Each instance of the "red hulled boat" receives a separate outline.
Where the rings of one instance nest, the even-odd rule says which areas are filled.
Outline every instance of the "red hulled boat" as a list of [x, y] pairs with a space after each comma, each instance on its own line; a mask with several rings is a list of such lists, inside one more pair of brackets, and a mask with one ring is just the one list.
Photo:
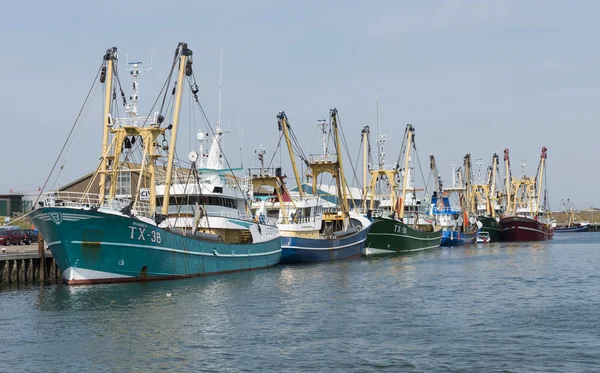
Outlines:
[[[504, 156], [507, 170], [506, 187], [508, 198], [506, 211], [508, 215], [502, 218], [499, 222], [502, 233], [502, 240], [506, 242], [529, 241], [538, 241], [549, 240], [553, 238], [554, 231], [551, 225], [551, 220], [546, 214], [547, 210], [545, 188], [543, 188], [545, 161], [547, 157], [547, 148], [543, 147], [537, 174], [535, 178], [531, 178], [524, 175], [518, 180], [513, 180], [510, 173], [510, 167], [508, 149], [505, 149]], [[541, 195], [544, 194], [544, 200], [542, 204]]]
[[499, 223], [501, 227], [503, 241], [511, 242], [522, 241], [536, 241], [549, 240], [553, 238], [554, 231], [551, 226], [531, 218], [519, 216], [511, 216], [501, 219]]

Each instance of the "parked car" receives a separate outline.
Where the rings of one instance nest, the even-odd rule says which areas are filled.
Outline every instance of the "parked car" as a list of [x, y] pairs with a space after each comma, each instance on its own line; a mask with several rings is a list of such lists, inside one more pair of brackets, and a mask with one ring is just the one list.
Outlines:
[[38, 233], [34, 230], [28, 229], [24, 229], [26, 230], [22, 230], [22, 239], [25, 244], [29, 245], [29, 244], [38, 242]]
[[20, 245], [23, 239], [21, 229], [18, 227], [0, 227], [0, 244], [7, 246], [10, 244]]

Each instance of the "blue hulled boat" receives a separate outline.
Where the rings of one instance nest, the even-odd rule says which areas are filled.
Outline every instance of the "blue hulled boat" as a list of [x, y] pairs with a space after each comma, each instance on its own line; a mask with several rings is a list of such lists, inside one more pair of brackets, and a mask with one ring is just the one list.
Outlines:
[[[340, 151], [337, 121], [337, 110], [333, 108], [330, 112], [333, 139], [337, 144], [338, 153], [328, 154], [325, 147], [324, 152], [319, 157], [311, 156], [310, 161], [305, 161], [312, 173], [313, 185], [313, 194], [307, 194], [299, 187], [297, 195], [291, 195], [282, 178], [280, 169], [271, 170], [264, 167], [263, 159], [264, 149], [259, 154], [262, 168], [250, 171], [255, 195], [252, 208], [258, 222], [264, 218], [276, 220], [282, 237], [282, 250], [281, 263], [300, 263], [341, 259], [357, 257], [361, 255], [371, 223], [369, 219], [355, 212], [348, 212], [348, 201]], [[317, 195], [316, 179], [322, 173], [332, 174], [337, 186], [337, 204], [329, 202]], [[291, 144], [295, 136], [290, 135], [291, 128], [283, 111], [278, 114], [279, 126], [288, 145], [297, 184], [302, 185], [296, 168]], [[260, 198], [256, 193], [266, 186], [273, 188], [268, 193], [269, 198]], [[322, 123], [323, 132], [326, 136], [325, 123]], [[301, 148], [296, 143], [297, 149]]]
[[589, 231], [590, 225], [589, 227], [589, 222], [588, 224], [584, 224], [576, 226], [566, 227], [555, 227], [554, 230], [555, 233], [570, 233], [581, 232], [585, 232]]

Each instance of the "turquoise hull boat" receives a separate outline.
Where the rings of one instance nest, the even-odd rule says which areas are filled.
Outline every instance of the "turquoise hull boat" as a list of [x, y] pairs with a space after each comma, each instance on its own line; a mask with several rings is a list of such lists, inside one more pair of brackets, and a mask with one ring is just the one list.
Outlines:
[[[106, 212], [83, 208], [59, 207], [42, 207], [32, 213], [31, 218], [42, 234], [53, 254], [65, 282], [69, 284], [82, 284], [139, 281], [214, 275], [265, 268], [278, 264], [281, 256], [281, 237], [277, 234], [273, 234], [273, 239], [258, 243], [240, 244], [229, 244], [181, 235], [159, 227], [140, 219], [113, 212]], [[241, 225], [253, 225], [247, 221], [231, 219], [233, 223]]]

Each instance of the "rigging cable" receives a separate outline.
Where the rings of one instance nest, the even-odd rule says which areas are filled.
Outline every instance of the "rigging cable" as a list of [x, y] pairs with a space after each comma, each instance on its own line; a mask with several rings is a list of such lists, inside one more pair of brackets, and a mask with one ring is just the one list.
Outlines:
[[103, 61], [99, 69], [87, 94], [83, 104], [73, 124], [65, 142], [62, 147], [56, 160], [48, 176], [35, 201], [34, 206], [37, 206], [38, 202], [46, 187], [48, 182], [50, 179], [70, 139], [74, 132], [79, 121], [79, 119], [93, 91], [94, 87], [97, 83], [104, 61]]
[[[214, 131], [199, 100], [198, 101], [197, 93], [194, 93], [195, 100], [198, 105], [210, 131], [213, 137], [215, 137]], [[233, 179], [244, 199], [244, 204], [247, 209], [247, 211], [251, 211], [251, 207], [248, 201], [247, 196], [247, 190], [245, 193], [238, 182], [238, 178], [234, 176]], [[216, 141], [217, 146], [218, 145], [220, 152], [230, 171], [233, 171], [231, 166], [222, 148], [220, 141]], [[197, 86], [194, 72], [192, 76], [188, 78], [188, 83], [192, 91], [195, 89], [193, 88]], [[260, 232], [260, 226], [258, 221], [257, 224]], [[194, 83], [192, 86], [192, 78]]]

